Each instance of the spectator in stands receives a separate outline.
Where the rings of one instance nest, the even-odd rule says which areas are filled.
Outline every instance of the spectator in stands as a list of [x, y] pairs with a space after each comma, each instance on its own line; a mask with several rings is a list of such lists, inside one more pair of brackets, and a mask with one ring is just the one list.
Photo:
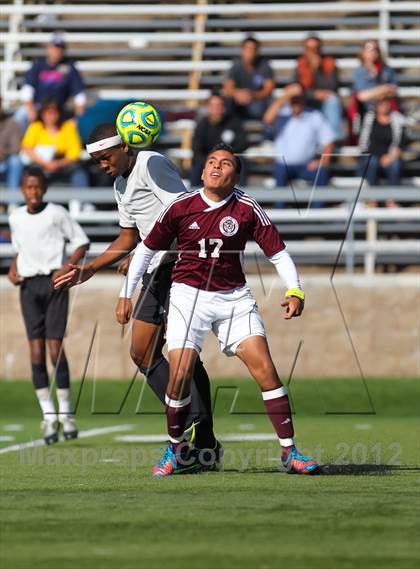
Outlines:
[[295, 86], [296, 90], [291, 87], [277, 100], [268, 108], [264, 116], [264, 124], [270, 125], [274, 139], [275, 149], [275, 155], [274, 178], [278, 187], [286, 186], [291, 179], [301, 179], [314, 183], [317, 187], [326, 186], [329, 179], [329, 173], [328, 169], [331, 153], [334, 147], [334, 134], [328, 122], [320, 111], [305, 108], [305, 102], [304, 97], [299, 86]]
[[339, 81], [335, 58], [322, 54], [322, 40], [313, 34], [305, 39], [304, 44], [304, 54], [298, 57], [294, 77], [294, 82], [298, 84], [302, 88], [305, 98], [308, 107], [320, 110], [328, 121], [334, 133], [335, 139], [337, 141], [342, 139], [342, 107], [338, 92]]
[[360, 131], [361, 120], [366, 111], [374, 108], [375, 101], [384, 97], [393, 97], [392, 106], [394, 110], [399, 110], [398, 102], [396, 98], [397, 94], [397, 80], [396, 75], [393, 69], [386, 65], [383, 59], [378, 42], [375, 40], [369, 40], [364, 43], [359, 56], [361, 63], [353, 72], [352, 96], [349, 107], [348, 112], [349, 117], [353, 134], [358, 135]]
[[19, 154], [20, 150], [21, 136], [20, 126], [14, 121], [13, 117], [7, 117], [2, 108], [2, 102], [0, 98], [0, 176], [5, 178], [6, 186], [11, 189], [19, 189], [22, 172], [22, 165]]
[[[207, 100], [207, 114], [197, 124], [193, 136], [192, 148], [193, 150], [193, 157], [191, 173], [191, 185], [197, 187], [202, 185], [201, 178], [204, 165], [209, 152], [217, 144], [221, 142], [228, 144], [234, 149], [235, 153], [241, 153], [247, 148], [246, 135], [240, 120], [236, 117], [227, 113], [224, 98], [218, 94], [214, 94]], [[245, 177], [241, 176], [240, 182], [242, 185], [246, 183]]]
[[83, 80], [74, 63], [66, 57], [66, 45], [62, 35], [54, 33], [46, 47], [46, 56], [36, 61], [29, 70], [21, 90], [21, 99], [24, 105], [16, 114], [16, 119], [22, 124], [36, 120], [41, 101], [46, 98], [54, 98], [63, 109], [69, 99], [73, 97], [74, 110], [76, 115], [82, 115], [86, 104], [85, 86]]
[[251, 36], [243, 41], [241, 47], [241, 58], [232, 65], [224, 82], [224, 91], [226, 96], [230, 98], [231, 111], [243, 119], [261, 119], [270, 102], [270, 98], [275, 86], [272, 70], [268, 62], [260, 56], [260, 42]]
[[63, 121], [63, 114], [57, 102], [48, 99], [43, 101], [39, 114], [40, 118], [29, 126], [22, 140], [22, 151], [29, 161], [42, 167], [47, 174], [49, 181], [69, 180], [74, 187], [84, 187], [88, 185], [87, 174], [79, 163], [81, 152], [81, 142], [75, 123], [72, 119]]
[[[365, 176], [370, 186], [378, 185], [380, 173], [384, 174], [389, 185], [394, 186], [400, 185], [402, 164], [401, 155], [405, 137], [404, 132], [405, 117], [400, 113], [392, 110], [391, 97], [387, 96], [377, 100], [374, 109], [367, 112], [363, 120], [359, 142], [359, 149], [361, 153], [367, 153], [366, 157], [362, 155], [359, 160], [358, 175]], [[387, 207], [394, 207], [398, 205], [394, 200], [390, 199], [385, 202]]]

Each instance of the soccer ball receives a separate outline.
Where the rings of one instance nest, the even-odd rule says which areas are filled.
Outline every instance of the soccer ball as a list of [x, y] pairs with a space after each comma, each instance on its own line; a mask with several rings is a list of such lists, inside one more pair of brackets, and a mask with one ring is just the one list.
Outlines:
[[145, 102], [134, 102], [126, 105], [119, 113], [116, 120], [116, 125], [117, 131], [124, 143], [131, 147], [139, 149], [148, 147], [156, 142], [160, 134], [162, 125], [160, 117], [156, 109], [151, 105]]

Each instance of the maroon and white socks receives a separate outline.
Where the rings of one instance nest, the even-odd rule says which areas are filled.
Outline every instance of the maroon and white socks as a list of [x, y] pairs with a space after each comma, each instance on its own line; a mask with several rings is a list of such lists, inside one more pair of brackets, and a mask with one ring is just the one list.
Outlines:
[[167, 419], [167, 430], [169, 438], [173, 445], [175, 453], [183, 441], [183, 434], [185, 430], [186, 422], [190, 412], [191, 404], [191, 395], [189, 395], [183, 399], [178, 400], [172, 399], [166, 393], [165, 400], [165, 408]]
[[286, 458], [294, 444], [294, 432], [292, 416], [287, 392], [284, 386], [280, 387], [272, 390], [262, 392], [262, 397], [266, 410], [275, 430], [282, 448], [282, 457]]

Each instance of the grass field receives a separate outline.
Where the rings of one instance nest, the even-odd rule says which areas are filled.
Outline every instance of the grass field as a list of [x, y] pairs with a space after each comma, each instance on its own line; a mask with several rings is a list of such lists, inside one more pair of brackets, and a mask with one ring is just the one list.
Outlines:
[[[225, 442], [225, 471], [157, 480], [150, 477], [150, 467], [163, 443], [127, 442], [126, 435], [164, 434], [165, 420], [151, 394], [138, 380], [127, 395], [127, 382], [85, 382], [76, 411], [80, 428], [87, 436], [73, 442], [16, 451], [11, 450], [1, 453], [1, 559], [3, 568], [117, 569], [147, 568], [196, 569], [358, 568], [405, 569], [419, 566], [420, 513], [419, 508], [419, 384], [414, 380], [367, 380], [368, 394], [359, 380], [312, 380], [293, 380], [291, 388], [299, 446], [323, 462], [325, 474], [314, 477], [299, 477], [280, 472], [278, 443], [272, 440]], [[214, 382], [216, 398], [215, 421], [219, 437], [234, 435], [240, 438], [272, 433], [255, 386], [249, 381], [227, 380]], [[4, 382], [0, 382], [1, 402], [0, 442], [2, 448], [39, 438], [39, 413], [29, 382]], [[75, 384], [75, 396], [81, 384]]]

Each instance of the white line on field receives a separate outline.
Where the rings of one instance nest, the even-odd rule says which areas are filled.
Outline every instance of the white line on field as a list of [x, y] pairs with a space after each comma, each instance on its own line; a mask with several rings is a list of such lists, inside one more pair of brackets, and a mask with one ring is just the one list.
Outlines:
[[23, 429], [24, 428], [22, 424], [7, 424], [3, 426], [2, 430], [5, 431], [22, 431]]
[[[83, 438], [94, 437], [106, 434], [127, 431], [132, 429], [133, 425], [126, 424], [100, 428], [94, 428], [79, 432], [79, 438]], [[43, 439], [36, 439], [36, 440], [18, 444], [13, 445], [0, 449], [0, 454], [3, 454], [9, 452], [19, 451], [44, 445], [45, 444]]]
[[[225, 442], [269, 441], [277, 440], [277, 436], [275, 434], [267, 433], [254, 433], [250, 434], [229, 434], [217, 436], [218, 440]], [[157, 443], [166, 442], [168, 439], [167, 435], [154, 434], [148, 435], [134, 435], [123, 435], [114, 437], [114, 440], [120, 442], [143, 443]]]

